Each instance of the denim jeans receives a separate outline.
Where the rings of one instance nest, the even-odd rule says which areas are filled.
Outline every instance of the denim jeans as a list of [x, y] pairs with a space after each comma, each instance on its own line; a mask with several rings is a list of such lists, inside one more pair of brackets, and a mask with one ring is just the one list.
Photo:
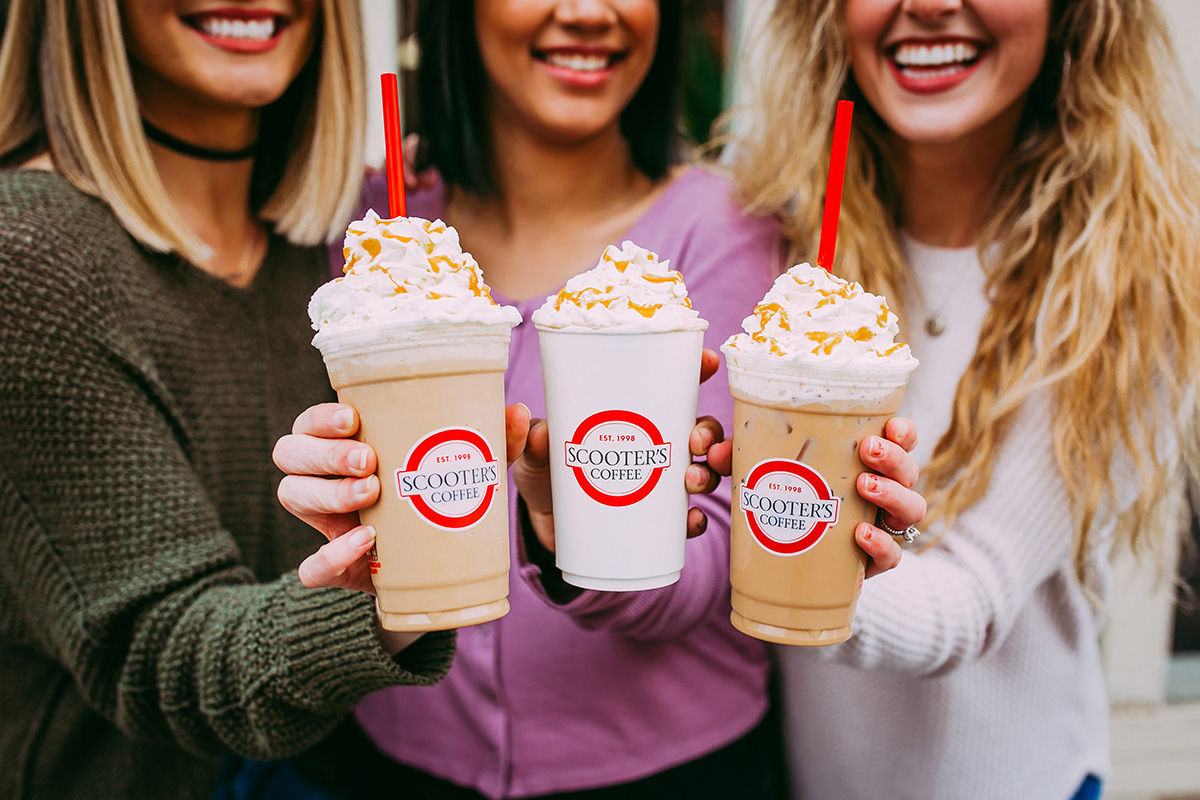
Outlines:
[[1100, 800], [1102, 785], [1100, 779], [1094, 775], [1088, 775], [1071, 800]]

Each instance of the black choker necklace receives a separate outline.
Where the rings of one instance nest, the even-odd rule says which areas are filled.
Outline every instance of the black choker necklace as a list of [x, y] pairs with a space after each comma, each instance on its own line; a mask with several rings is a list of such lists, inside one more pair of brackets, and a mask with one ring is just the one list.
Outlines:
[[199, 159], [214, 161], [238, 161], [253, 157], [257, 151], [257, 141], [247, 147], [236, 150], [221, 150], [206, 148], [183, 141], [160, 129], [143, 119], [143, 125], [147, 138], [167, 148], [184, 155]]

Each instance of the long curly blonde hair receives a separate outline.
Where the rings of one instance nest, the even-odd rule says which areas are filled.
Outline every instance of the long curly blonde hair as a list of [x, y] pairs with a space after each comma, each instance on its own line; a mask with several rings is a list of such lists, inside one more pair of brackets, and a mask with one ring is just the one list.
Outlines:
[[[1036, 390], [1053, 392], [1052, 447], [1076, 516], [1074, 567], [1083, 580], [1093, 525], [1113, 487], [1112, 464], [1118, 450], [1129, 452], [1140, 476], [1140, 493], [1119, 535], [1136, 549], [1154, 542], [1153, 513], [1169, 489], [1178, 486], [1178, 461], [1167, 458], [1157, 434], [1175, 438], [1186, 465], [1196, 465], [1196, 400], [1200, 377], [1200, 159], [1194, 99], [1185, 87], [1162, 15], [1151, 0], [1066, 0], [1055, 3], [1046, 60], [1033, 86], [1007, 168], [997, 179], [989, 223], [978, 242], [989, 247], [989, 309], [973, 358], [956, 390], [951, 423], [921, 477], [933, 518], [947, 524], [984, 494], [1004, 434], [1016, 411]], [[750, 209], [779, 214], [797, 256], [816, 254], [835, 100], [857, 100], [838, 241], [837, 273], [895, 298], [912, 289], [898, 242], [902, 216], [888, 128], [866, 103], [850, 75], [843, 0], [826, 2], [777, 2], [764, 24], [749, 32], [745, 105], [732, 116], [738, 144], [732, 161], [741, 198]], [[1165, 392], [1172, 419], [1156, 411]]]

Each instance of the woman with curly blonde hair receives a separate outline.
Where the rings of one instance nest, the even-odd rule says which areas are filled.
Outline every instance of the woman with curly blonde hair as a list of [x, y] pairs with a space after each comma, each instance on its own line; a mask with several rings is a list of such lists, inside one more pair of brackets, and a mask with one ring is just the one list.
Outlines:
[[1197, 390], [1200, 386], [1200, 156], [1196, 123], [1160, 11], [1148, 0], [845, 0], [838, 2], [778, 2], [746, 49], [754, 55], [735, 159], [738, 188], [750, 208], [780, 214], [797, 255], [815, 254], [833, 110], [838, 99], [857, 100], [835, 271], [900, 300], [912, 350], [921, 360], [903, 408], [926, 437], [915, 451], [930, 509], [926, 535], [900, 568], [864, 586], [853, 638], [842, 646], [781, 653], [793, 785], [798, 797], [1056, 798], [1093, 797], [1107, 769], [1107, 706], [1097, 641], [1110, 582], [1107, 556], [1114, 544], [1156, 554], [1194, 452]]

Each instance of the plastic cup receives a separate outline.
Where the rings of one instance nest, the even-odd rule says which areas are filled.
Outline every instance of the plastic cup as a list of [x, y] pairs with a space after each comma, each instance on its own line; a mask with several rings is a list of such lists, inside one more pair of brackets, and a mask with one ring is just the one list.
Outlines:
[[854, 540], [854, 529], [860, 521], [873, 522], [878, 509], [858, 496], [856, 478], [865, 468], [858, 455], [859, 444], [866, 435], [883, 435], [885, 423], [897, 412], [912, 368], [882, 364], [872, 368], [817, 366], [724, 347], [734, 405], [733, 500], [731, 549], [732, 623], [741, 631], [761, 640], [792, 645], [831, 645], [850, 638], [856, 603], [864, 575], [866, 556]]
[[395, 631], [442, 630], [481, 623], [501, 617], [508, 612], [509, 541], [503, 374], [508, 362], [509, 325], [462, 324], [425, 328], [381, 327], [316, 338], [340, 401], [356, 408], [362, 422], [356, 438], [372, 445], [377, 453], [380, 501], [361, 512], [362, 523], [374, 526], [378, 537], [370, 555], [371, 575], [377, 594], [383, 628]]
[[646, 590], [677, 582], [683, 567], [688, 501], [683, 475], [691, 462], [688, 440], [695, 423], [703, 330], [648, 333], [588, 332], [539, 328], [549, 434], [557, 564], [566, 582], [584, 588], [611, 591]]

